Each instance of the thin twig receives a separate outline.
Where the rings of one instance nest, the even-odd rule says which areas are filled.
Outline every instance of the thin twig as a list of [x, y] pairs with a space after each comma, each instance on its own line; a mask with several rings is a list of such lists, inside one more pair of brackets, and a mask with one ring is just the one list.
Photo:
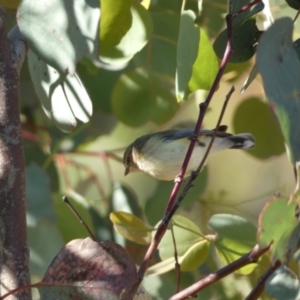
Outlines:
[[90, 236], [93, 240], [93, 241], [97, 241], [95, 236], [91, 231], [90, 229], [82, 218], [70, 202], [66, 196], [63, 196], [62, 199], [68, 206], [69, 208], [74, 214], [78, 219], [82, 225], [83, 225], [89, 234]]
[[239, 269], [249, 264], [254, 263], [265, 253], [270, 249], [270, 245], [260, 249], [259, 245], [256, 245], [251, 251], [237, 260], [222, 268], [215, 272], [210, 274], [194, 284], [169, 298], [169, 300], [182, 300], [190, 297], [197, 294], [198, 292], [202, 290], [206, 287], [225, 277], [230, 274]]
[[171, 234], [174, 247], [174, 251], [175, 267], [177, 274], [177, 283], [176, 292], [179, 292], [180, 286], [180, 281], [181, 277], [180, 270], [180, 265], [178, 259], [178, 254], [176, 244], [176, 240], [174, 232], [174, 227], [172, 223], [171, 224]]
[[[228, 34], [228, 40], [222, 61], [218, 72], [211, 88], [204, 103], [205, 104], [201, 104], [202, 108], [200, 111], [198, 119], [195, 127], [194, 134], [196, 136], [199, 134], [203, 121], [207, 108], [220, 82], [226, 66], [230, 58], [234, 51], [232, 44], [232, 16], [227, 16], [226, 18]], [[165, 216], [169, 214], [174, 205], [183, 179], [193, 152], [196, 143], [196, 139], [191, 139], [190, 145], [182, 165], [181, 170], [174, 185], [174, 187], [171, 193], [165, 213]], [[142, 281], [148, 265], [162, 238], [167, 229], [167, 225], [162, 221], [159, 226], [153, 239], [147, 251], [138, 271], [139, 284]]]
[[[178, 194], [191, 157], [196, 143], [196, 139], [191, 139], [191, 141], [186, 155], [180, 172], [175, 183], [169, 199], [167, 207], [165, 212], [165, 216], [160, 224], [154, 237], [145, 255], [140, 267], [138, 271], [138, 275], [139, 281], [137, 285], [141, 283], [148, 265], [162, 238], [164, 234], [167, 229], [167, 224], [164, 222], [167, 216], [173, 208]], [[193, 135], [198, 136], [203, 122], [203, 120], [206, 112], [212, 98], [219, 84], [226, 67], [232, 54], [233, 54], [234, 50], [232, 42], [233, 28], [232, 24], [233, 20], [233, 15], [227, 15], [226, 18], [228, 38], [225, 51], [221, 63], [219, 70], [216, 76], [212, 86], [202, 107], [199, 113], [199, 116], [195, 128]], [[245, 11], [244, 6], [241, 11]], [[255, 4], [256, 2], [259, 0], [255, 0]]]
[[203, 158], [201, 161], [199, 166], [196, 171], [193, 172], [192, 175], [186, 185], [170, 212], [164, 217], [163, 223], [167, 224], [175, 213], [188, 192], [192, 187], [194, 181], [198, 176], [203, 167], [208, 156], [211, 148], [213, 144], [215, 138], [217, 134], [218, 129], [221, 123], [229, 101], [231, 96], [234, 91], [235, 90], [233, 86], [232, 87], [229, 92], [226, 96], [220, 115], [217, 123], [216, 128]]
[[246, 300], [254, 300], [258, 299], [263, 292], [264, 290], [265, 284], [267, 280], [282, 264], [278, 259], [276, 262], [269, 267], [262, 277], [260, 277], [256, 285], [252, 290], [249, 295], [244, 299]]

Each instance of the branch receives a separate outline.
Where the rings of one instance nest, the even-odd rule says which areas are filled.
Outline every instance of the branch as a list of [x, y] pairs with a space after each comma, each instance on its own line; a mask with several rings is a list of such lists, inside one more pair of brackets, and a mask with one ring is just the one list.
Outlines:
[[[19, 79], [18, 72], [21, 66], [26, 52], [26, 48], [23, 41], [18, 38], [17, 32], [12, 31], [11, 37], [12, 45], [8, 40], [6, 30], [4, 23], [4, 14], [0, 5], [0, 114], [0, 202], [0, 292], [0, 297], [10, 290], [21, 286], [28, 285], [30, 281], [29, 274], [29, 249], [27, 245], [26, 220], [25, 183], [25, 167], [21, 134], [21, 129], [19, 111]], [[24, 300], [31, 299], [31, 295], [30, 291], [20, 291], [9, 298]]]
[[277, 260], [276, 262], [269, 267], [262, 277], [260, 277], [256, 285], [250, 293], [245, 299], [246, 300], [257, 300], [264, 290], [265, 284], [267, 280], [282, 264], [281, 262]]
[[248, 253], [237, 260], [215, 272], [205, 277], [196, 283], [169, 298], [169, 300], [180, 300], [188, 298], [194, 295], [208, 286], [223, 278], [237, 270], [249, 264], [257, 262], [257, 261], [263, 254], [269, 250], [270, 246], [269, 244], [267, 247], [261, 248], [257, 245]]
[[[163, 220], [159, 226], [154, 238], [151, 243], [140, 267], [138, 272], [138, 276], [141, 283], [143, 278], [149, 262], [158, 246], [160, 241], [164, 234], [167, 229], [166, 219], [170, 219], [166, 216], [168, 216], [174, 206], [183, 179], [191, 157], [196, 143], [196, 139], [191, 139], [190, 145], [185, 158], [180, 172], [176, 179], [177, 179], [168, 202], [167, 208], [165, 212], [165, 216]], [[206, 112], [212, 98], [219, 84], [223, 74], [226, 66], [230, 58], [234, 51], [231, 40], [232, 38], [232, 17], [227, 15], [226, 19], [228, 31], [228, 40], [225, 52], [220, 67], [213, 84], [204, 103], [200, 104], [200, 111], [199, 115], [198, 120], [195, 127], [194, 134], [196, 136], [198, 136]]]

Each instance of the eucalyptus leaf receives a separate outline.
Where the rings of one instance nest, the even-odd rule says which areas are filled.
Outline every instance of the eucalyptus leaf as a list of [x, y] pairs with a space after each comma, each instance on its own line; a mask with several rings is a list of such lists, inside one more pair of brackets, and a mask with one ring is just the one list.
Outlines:
[[257, 51], [257, 67], [263, 79], [264, 89], [266, 94], [270, 101], [271, 106], [278, 120], [285, 139], [288, 150], [289, 157], [292, 164], [300, 160], [300, 141], [299, 137], [300, 133], [299, 113], [300, 109], [300, 63], [292, 41], [293, 27], [293, 21], [289, 18], [283, 18], [276, 21], [263, 35], [260, 40]]
[[75, 129], [77, 125], [77, 119], [83, 122], [88, 122], [90, 117], [92, 114], [92, 103], [84, 87], [79, 78], [76, 74], [72, 75], [62, 75], [56, 70], [45, 63], [30, 50], [28, 53], [28, 63], [31, 76], [36, 92], [40, 100], [45, 113], [62, 131], [69, 132]]
[[23, 0], [18, 8], [17, 17], [18, 25], [23, 36], [26, 40], [33, 52], [49, 65], [63, 73], [74, 75], [77, 62], [86, 55], [97, 58], [98, 44], [98, 30], [100, 14], [99, 1], [95, 0], [65, 0], [39, 1]]
[[179, 34], [178, 40], [177, 51], [177, 67], [176, 74], [175, 83], [176, 94], [178, 101], [182, 101], [185, 95], [185, 92], [191, 77], [192, 73], [193, 65], [197, 57], [200, 37], [200, 29], [195, 26], [194, 22], [196, 17], [194, 11], [183, 11], [181, 15]]

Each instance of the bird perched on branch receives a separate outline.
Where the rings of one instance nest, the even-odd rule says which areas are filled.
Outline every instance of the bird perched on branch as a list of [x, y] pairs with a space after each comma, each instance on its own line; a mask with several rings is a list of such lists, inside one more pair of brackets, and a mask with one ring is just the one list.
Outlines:
[[[182, 129], [180, 130], [169, 130], [141, 136], [128, 146], [124, 154], [123, 160], [125, 168], [125, 176], [131, 172], [141, 171], [146, 173], [159, 180], [174, 180], [181, 168], [191, 139], [196, 139], [196, 144], [184, 177], [189, 177], [193, 171], [197, 169], [204, 155], [213, 135], [215, 130], [200, 130], [198, 136], [194, 137], [194, 129]], [[255, 143], [254, 137], [250, 133], [245, 133], [234, 135], [226, 132], [228, 126], [221, 125], [217, 132], [208, 157], [223, 150], [230, 149], [250, 149], [254, 147]]]

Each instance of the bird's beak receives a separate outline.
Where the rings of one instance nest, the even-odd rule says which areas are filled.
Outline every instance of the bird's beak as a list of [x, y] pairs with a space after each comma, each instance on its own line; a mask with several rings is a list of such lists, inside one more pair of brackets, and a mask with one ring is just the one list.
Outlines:
[[127, 167], [126, 166], [124, 174], [125, 176], [129, 174], [130, 170], [130, 169], [131, 168]]

